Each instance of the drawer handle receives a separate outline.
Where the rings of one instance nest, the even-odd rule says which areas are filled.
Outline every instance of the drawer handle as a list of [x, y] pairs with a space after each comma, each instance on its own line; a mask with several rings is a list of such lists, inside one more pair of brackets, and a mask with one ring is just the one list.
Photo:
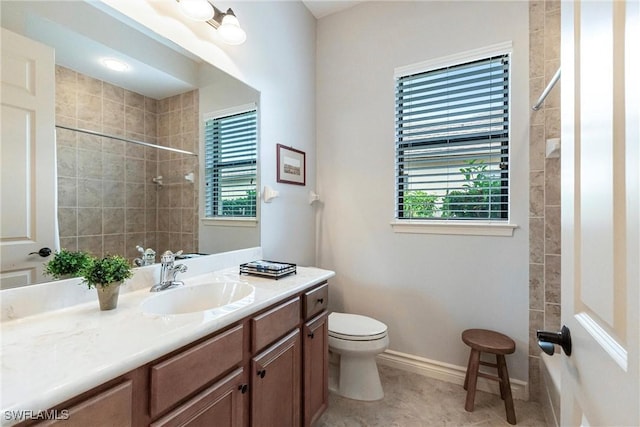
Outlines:
[[313, 332], [309, 332], [307, 336], [312, 339], [314, 338], [314, 334]]
[[266, 374], [266, 370], [262, 369], [257, 371], [257, 375], [261, 377], [259, 378], [264, 378]]
[[324, 298], [318, 298], [317, 301], [317, 303], [322, 304], [323, 304], [324, 300]]
[[238, 390], [241, 391], [242, 394], [244, 394], [246, 393], [248, 389], [248, 385], [246, 384], [241, 384], [243, 385], [239, 385]]

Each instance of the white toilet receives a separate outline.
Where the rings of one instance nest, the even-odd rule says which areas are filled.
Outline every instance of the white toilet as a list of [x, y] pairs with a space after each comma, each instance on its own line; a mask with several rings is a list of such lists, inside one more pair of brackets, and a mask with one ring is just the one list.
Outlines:
[[382, 399], [384, 395], [375, 359], [376, 355], [387, 349], [389, 342], [387, 331], [387, 327], [384, 323], [368, 317], [359, 315], [333, 312], [329, 316], [328, 332], [329, 348], [330, 352], [339, 355], [339, 368], [337, 384], [330, 388], [341, 396], [357, 400], [370, 401]]

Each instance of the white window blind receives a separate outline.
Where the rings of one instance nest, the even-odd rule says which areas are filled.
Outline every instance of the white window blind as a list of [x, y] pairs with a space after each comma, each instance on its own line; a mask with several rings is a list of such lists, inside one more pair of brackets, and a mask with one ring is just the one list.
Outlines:
[[216, 217], [256, 217], [257, 140], [257, 118], [256, 109], [249, 111], [205, 119], [205, 180], [206, 184], [205, 205], [205, 216], [209, 218]]
[[503, 54], [484, 59], [397, 77], [396, 84], [396, 218], [403, 220], [508, 220], [509, 168], [509, 54]]

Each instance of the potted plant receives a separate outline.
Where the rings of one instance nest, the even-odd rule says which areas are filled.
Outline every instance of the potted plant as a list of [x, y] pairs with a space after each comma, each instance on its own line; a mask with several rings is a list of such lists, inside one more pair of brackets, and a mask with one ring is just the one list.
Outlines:
[[52, 276], [55, 279], [61, 279], [80, 276], [82, 274], [82, 270], [90, 263], [91, 257], [88, 253], [81, 251], [71, 251], [64, 249], [55, 252], [53, 259], [46, 263], [45, 266], [44, 274]]
[[132, 275], [130, 263], [124, 258], [117, 255], [110, 255], [101, 259], [93, 258], [89, 264], [82, 272], [83, 278], [83, 282], [90, 288], [95, 287], [97, 291], [101, 310], [111, 310], [116, 308], [118, 299], [120, 284]]

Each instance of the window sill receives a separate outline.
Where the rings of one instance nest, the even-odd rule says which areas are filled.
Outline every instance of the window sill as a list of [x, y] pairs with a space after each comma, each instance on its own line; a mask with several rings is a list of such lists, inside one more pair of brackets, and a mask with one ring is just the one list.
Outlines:
[[205, 218], [201, 219], [201, 223], [205, 226], [213, 226], [236, 227], [256, 227], [258, 223], [257, 218], [231, 217], [226, 218]]
[[513, 236], [514, 229], [518, 227], [517, 225], [500, 222], [477, 222], [429, 221], [417, 221], [395, 220], [390, 223], [394, 232], [399, 233], [424, 234], [466, 235], [491, 236], [504, 236], [508, 237]]

